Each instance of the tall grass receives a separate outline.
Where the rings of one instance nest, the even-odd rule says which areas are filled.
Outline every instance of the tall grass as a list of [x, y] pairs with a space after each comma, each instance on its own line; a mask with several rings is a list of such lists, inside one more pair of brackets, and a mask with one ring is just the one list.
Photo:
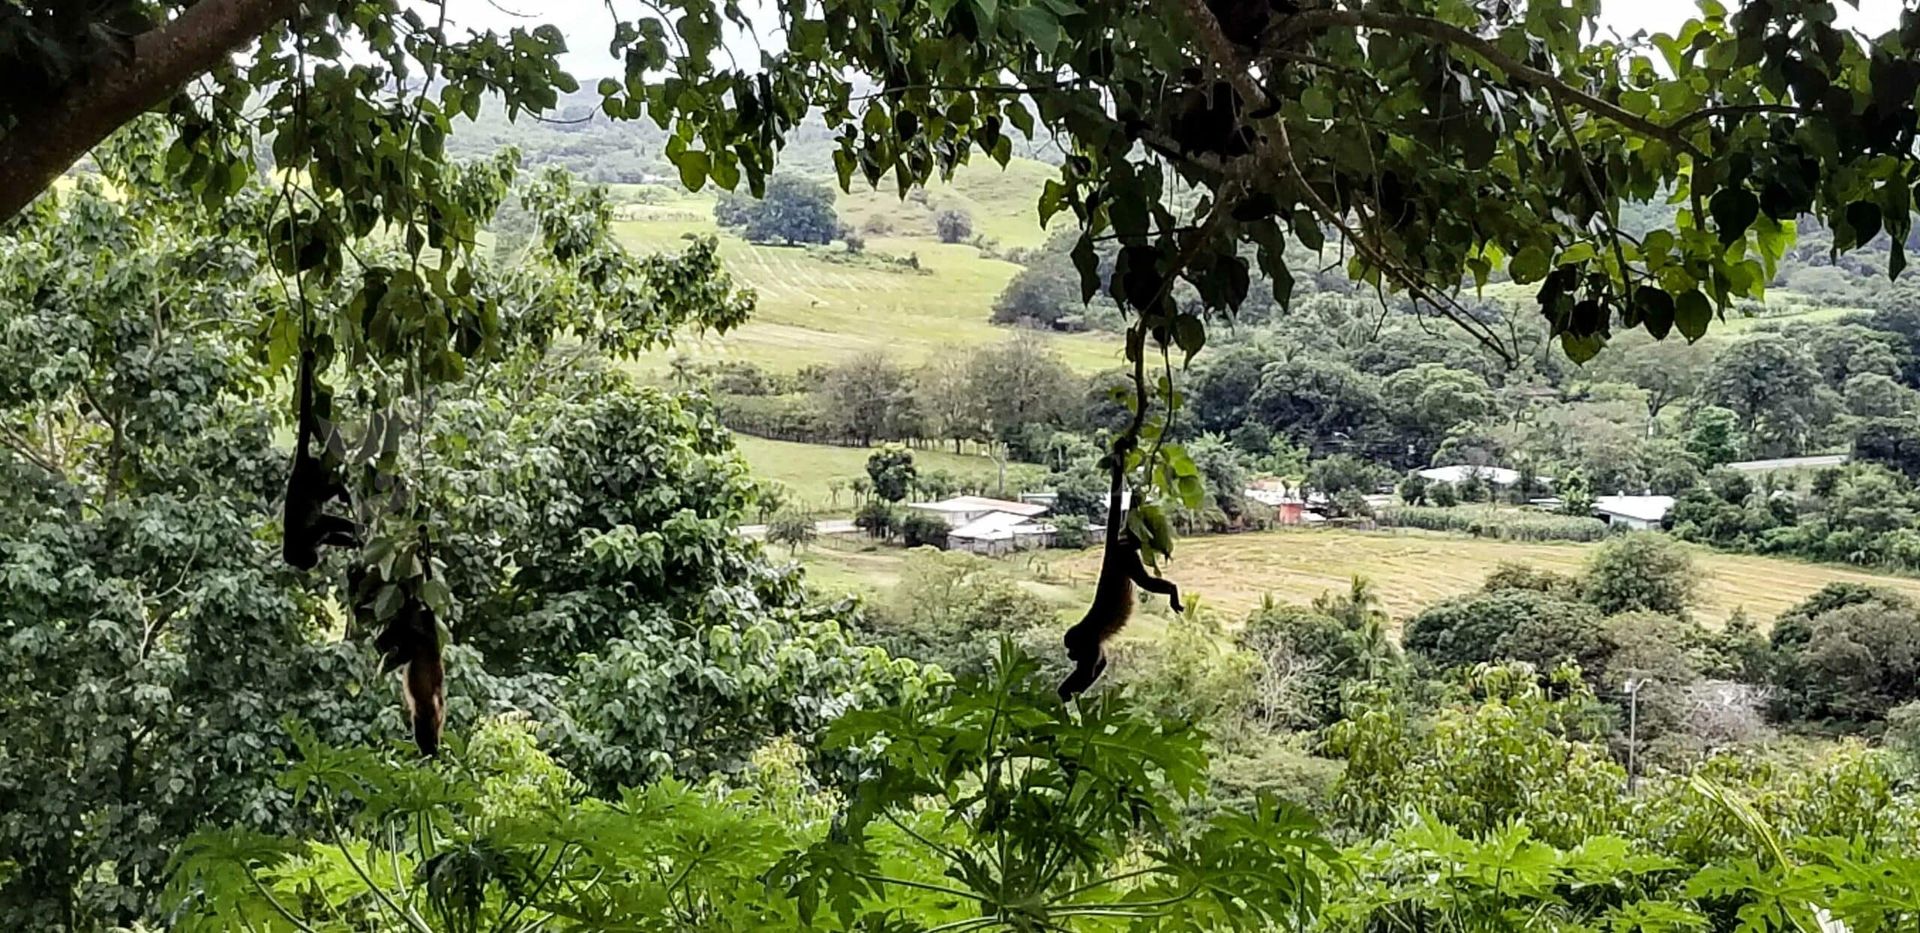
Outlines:
[[1517, 541], [1596, 541], [1606, 536], [1609, 527], [1600, 519], [1511, 510], [1495, 510], [1473, 507], [1448, 508], [1404, 506], [1380, 509], [1376, 516], [1377, 524], [1386, 527], [1401, 527], [1469, 534], [1478, 537]]

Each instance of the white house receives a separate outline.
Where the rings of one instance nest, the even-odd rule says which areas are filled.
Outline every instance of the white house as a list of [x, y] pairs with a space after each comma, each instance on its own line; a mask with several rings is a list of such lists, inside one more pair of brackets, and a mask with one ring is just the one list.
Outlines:
[[1636, 530], [1658, 528], [1675, 503], [1674, 497], [1659, 495], [1615, 495], [1596, 497], [1593, 508], [1594, 514], [1608, 524]]
[[994, 512], [954, 528], [948, 533], [947, 542], [948, 548], [993, 556], [998, 556], [1017, 550], [1045, 547], [1051, 544], [1055, 529], [1052, 524], [1035, 522], [1030, 517], [1003, 512]]
[[978, 496], [964, 495], [928, 503], [912, 503], [908, 505], [910, 509], [940, 516], [951, 528], [957, 528], [998, 512], [1028, 519], [1049, 512], [1049, 506], [1041, 503], [1012, 501]]
[[1727, 469], [1743, 472], [1767, 472], [1781, 470], [1826, 468], [1844, 465], [1850, 460], [1850, 455], [1843, 453], [1837, 454], [1819, 455], [1734, 462], [1726, 464]]
[[1496, 487], [1511, 487], [1520, 481], [1520, 473], [1514, 470], [1498, 467], [1470, 465], [1452, 465], [1421, 470], [1416, 474], [1431, 482], [1458, 484], [1477, 478]]

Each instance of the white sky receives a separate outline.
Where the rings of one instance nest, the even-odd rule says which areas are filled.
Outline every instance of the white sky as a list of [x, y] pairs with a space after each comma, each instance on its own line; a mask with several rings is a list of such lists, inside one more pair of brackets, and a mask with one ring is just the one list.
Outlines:
[[[588, 88], [600, 76], [622, 74], [622, 65], [607, 54], [607, 46], [613, 35], [614, 11], [631, 19], [643, 9], [631, 0], [446, 0], [451, 35], [460, 35], [460, 27], [504, 31], [517, 25], [530, 26], [548, 22], [560, 28], [567, 40], [570, 51], [564, 60], [565, 67]], [[1698, 12], [1689, 0], [1602, 0], [1601, 24], [1628, 36], [1635, 31], [1670, 32]], [[1839, 3], [1839, 25], [1876, 36], [1895, 27], [1902, 5], [1900, 0], [1861, 0], [1857, 11], [1844, 2]], [[754, 14], [755, 21], [772, 24], [771, 10], [764, 4], [747, 0], [741, 5]], [[406, 0], [417, 8], [432, 6], [425, 0]], [[1736, 8], [1740, 0], [1726, 0], [1727, 7]], [[743, 55], [742, 63], [753, 60]]]

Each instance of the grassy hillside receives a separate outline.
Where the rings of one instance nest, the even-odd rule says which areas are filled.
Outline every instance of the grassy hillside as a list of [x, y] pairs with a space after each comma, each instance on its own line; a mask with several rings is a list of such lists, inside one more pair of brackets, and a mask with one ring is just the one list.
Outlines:
[[[736, 444], [757, 477], [778, 482], [787, 489], [790, 501], [805, 508], [839, 514], [852, 514], [852, 497], [843, 491], [835, 502], [831, 488], [832, 480], [864, 477], [870, 449], [797, 443], [736, 435]], [[998, 483], [998, 468], [991, 458], [973, 454], [957, 455], [948, 450], [917, 449], [913, 452], [916, 468], [922, 472], [945, 471], [959, 478], [987, 483], [989, 488]], [[1007, 495], [1012, 496], [1037, 479], [1042, 471], [1034, 465], [1009, 463], [1006, 476]]]
[[[1282, 602], [1304, 603], [1325, 591], [1345, 589], [1350, 575], [1368, 576], [1395, 618], [1401, 620], [1436, 601], [1473, 591], [1500, 562], [1511, 561], [1565, 573], [1577, 573], [1597, 545], [1505, 542], [1439, 534], [1303, 530], [1181, 540], [1169, 573], [1189, 593], [1236, 624], [1269, 593]], [[1920, 598], [1920, 580], [1774, 558], [1695, 551], [1695, 561], [1704, 576], [1695, 613], [1707, 626], [1719, 626], [1738, 608], [1762, 625], [1828, 582], [1856, 582], [1888, 586]], [[817, 548], [806, 560], [819, 584], [838, 590], [882, 590], [892, 582], [902, 552], [893, 549], [862, 554]], [[1008, 559], [1020, 572], [1086, 593], [1098, 571], [1098, 551], [1036, 552]]]
[[[1052, 167], [1020, 159], [1004, 170], [989, 163], [965, 167], [951, 184], [930, 189], [923, 200], [901, 200], [889, 189], [842, 195], [837, 207], [842, 219], [858, 228], [881, 226], [890, 232], [868, 235], [864, 255], [850, 255], [842, 248], [755, 245], [719, 230], [712, 218], [714, 193], [686, 194], [655, 186], [615, 186], [617, 196], [646, 200], [622, 205], [615, 231], [635, 250], [678, 250], [691, 235], [719, 235], [723, 260], [736, 281], [758, 292], [757, 310], [750, 324], [723, 338], [685, 338], [675, 352], [702, 358], [743, 359], [780, 372], [836, 361], [869, 351], [885, 351], [911, 364], [938, 354], [1017, 338], [1048, 342], [1076, 371], [1091, 372], [1117, 365], [1120, 345], [1108, 335], [1051, 335], [994, 326], [988, 320], [993, 302], [1020, 267], [970, 244], [940, 244], [931, 229], [934, 212], [952, 205], [966, 208], [976, 219], [976, 231], [996, 240], [1001, 248], [1038, 244], [1046, 235], [1037, 225], [1032, 199]], [[642, 361], [641, 369], [657, 375], [668, 359], [664, 354]]]

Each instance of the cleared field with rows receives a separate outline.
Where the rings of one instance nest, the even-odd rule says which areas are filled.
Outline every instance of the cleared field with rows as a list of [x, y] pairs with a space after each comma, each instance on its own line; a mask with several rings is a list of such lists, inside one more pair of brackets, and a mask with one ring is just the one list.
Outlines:
[[[1515, 562], [1570, 574], [1579, 572], [1596, 545], [1505, 542], [1434, 533], [1301, 530], [1186, 539], [1181, 541], [1168, 574], [1204, 606], [1221, 613], [1229, 625], [1236, 624], [1269, 593], [1282, 602], [1305, 603], [1324, 592], [1345, 589], [1354, 573], [1369, 577], [1392, 615], [1399, 621], [1440, 600], [1472, 592], [1500, 562]], [[1875, 574], [1836, 566], [1696, 550], [1695, 562], [1703, 577], [1695, 614], [1705, 624], [1717, 627], [1739, 608], [1763, 628], [1780, 613], [1830, 581], [1856, 582], [1890, 587], [1920, 598], [1920, 579]], [[883, 592], [896, 580], [904, 551], [889, 548], [860, 552], [817, 547], [805, 560], [818, 583], [833, 590]], [[1045, 579], [1053, 591], [1085, 599], [1098, 569], [1098, 550], [1075, 552], [1045, 551], [1014, 555], [1006, 560], [1008, 571], [1020, 577]]]
[[[867, 351], [884, 351], [909, 364], [1010, 339], [1047, 342], [1074, 370], [1090, 372], [1119, 365], [1120, 342], [1111, 335], [1042, 333], [993, 325], [988, 321], [994, 301], [1020, 267], [968, 244], [940, 244], [930, 231], [933, 211], [948, 204], [964, 207], [975, 217], [976, 230], [994, 239], [1000, 249], [1039, 244], [1046, 234], [1038, 227], [1032, 200], [1050, 166], [1016, 161], [1008, 170], [977, 166], [964, 170], [954, 184], [933, 189], [925, 204], [901, 201], [888, 190], [840, 197], [841, 220], [862, 228], [872, 217], [885, 217], [889, 234], [868, 234], [864, 255], [849, 255], [839, 246], [794, 247], [752, 244], [719, 230], [712, 218], [712, 194], [657, 197], [654, 203], [623, 205], [614, 229], [628, 247], [638, 251], [678, 251], [689, 235], [718, 235], [725, 266], [737, 282], [758, 292], [757, 310], [749, 324], [725, 337], [683, 338], [674, 352], [704, 359], [741, 359], [781, 372], [841, 360]], [[665, 353], [641, 360], [640, 369], [656, 376], [666, 368]]]
[[[1211, 606], [1236, 619], [1258, 606], [1265, 592], [1284, 602], [1305, 602], [1327, 590], [1344, 589], [1351, 575], [1362, 574], [1372, 580], [1390, 612], [1401, 619], [1439, 600], [1474, 590], [1500, 562], [1516, 562], [1569, 574], [1578, 573], [1597, 544], [1507, 542], [1441, 534], [1304, 530], [1189, 539], [1181, 541], [1169, 574]], [[1889, 586], [1920, 598], [1920, 579], [1879, 575], [1852, 569], [1782, 559], [1694, 551], [1702, 582], [1695, 612], [1704, 624], [1716, 627], [1740, 608], [1762, 625], [1828, 582], [1843, 581]], [[1097, 570], [1098, 552], [1084, 552], [1056, 563], [1075, 577], [1090, 577]]]

